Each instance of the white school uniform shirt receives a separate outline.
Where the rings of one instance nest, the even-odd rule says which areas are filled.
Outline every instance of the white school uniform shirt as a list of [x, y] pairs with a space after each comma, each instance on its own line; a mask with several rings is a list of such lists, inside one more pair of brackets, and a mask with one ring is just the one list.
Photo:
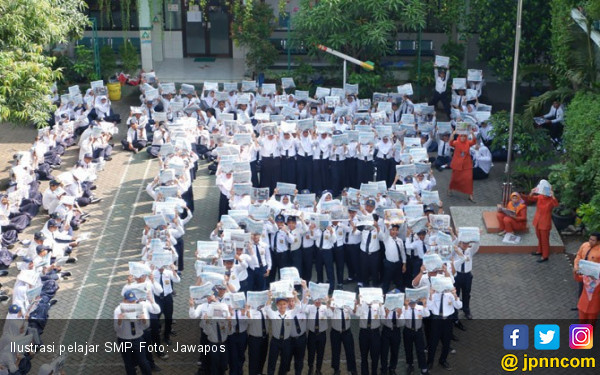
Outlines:
[[267, 267], [267, 270], [270, 270], [272, 265], [271, 253], [268, 249], [268, 245], [260, 240], [258, 244], [254, 243], [251, 244], [254, 255], [251, 256], [251, 260], [249, 262], [249, 267], [254, 270], [259, 267], [258, 256], [259, 254], [261, 258], [262, 265]]
[[[345, 239], [344, 237], [345, 244], [356, 245], [361, 243], [362, 237], [362, 232], [357, 229], [353, 230], [351, 226], [347, 223], [345, 230]], [[359, 221], [358, 217], [356, 214], [354, 217], [350, 219], [355, 226], [356, 226]]]
[[386, 230], [379, 235], [381, 239], [384, 244], [385, 252], [385, 259], [391, 262], [395, 263], [401, 261], [404, 265], [406, 262], [406, 258], [403, 240], [397, 236], [396, 238], [392, 238]]
[[296, 143], [294, 138], [290, 137], [289, 139], [285, 139], [282, 134], [279, 141], [280, 154], [284, 157], [295, 157], [296, 155]]
[[269, 330], [270, 325], [266, 316], [262, 311], [262, 306], [259, 310], [252, 308], [247, 309], [247, 313], [249, 316], [247, 320], [248, 327], [247, 328], [248, 335], [255, 337], [263, 337], [263, 333], [262, 320], [264, 317], [265, 328], [265, 332], [268, 336]]
[[[472, 271], [473, 265], [473, 257], [478, 251], [480, 246], [479, 243], [472, 243], [467, 249], [463, 251], [463, 257], [455, 257], [454, 265], [457, 272], [468, 273]], [[464, 264], [464, 269], [462, 268]]]
[[191, 319], [195, 319], [203, 317], [208, 311], [209, 303], [205, 302], [198, 305], [199, 306], [191, 307], [189, 309], [189, 318]]
[[302, 244], [302, 239], [304, 235], [308, 230], [308, 228], [302, 220], [297, 220], [296, 228], [292, 231], [287, 234], [287, 240], [290, 245], [290, 250], [295, 251], [301, 248]]
[[333, 226], [334, 231], [336, 235], [336, 239], [335, 246], [340, 247], [344, 245], [345, 241], [346, 233], [348, 233], [348, 225], [342, 222], [341, 222], [336, 225]]
[[494, 127], [490, 124], [488, 122], [487, 126], [483, 127], [484, 126], [479, 126], [479, 133], [480, 137], [482, 140], [487, 142], [493, 140], [493, 133], [492, 131]]
[[132, 128], [129, 128], [127, 132], [127, 142], [129, 143], [133, 143], [133, 142], [136, 138], [136, 131], [137, 133], [137, 140], [147, 140], [146, 132], [145, 128], [141, 127], [136, 130]]
[[358, 142], [354, 141], [350, 141], [346, 148], [346, 158], [356, 158], [357, 156], [357, 150]]
[[229, 178], [227, 178], [225, 173], [221, 173], [217, 176], [216, 180], [216, 184], [222, 194], [226, 196], [228, 199], [231, 198], [231, 191], [233, 187], [233, 176]]
[[[271, 323], [271, 333], [273, 338], [280, 339], [281, 327], [282, 323], [284, 326], [284, 332], [283, 339], [287, 339], [289, 338], [294, 324], [293, 319], [294, 314], [290, 311], [286, 311], [284, 314], [280, 314], [279, 311], [274, 310], [270, 307], [266, 307], [263, 311]], [[295, 330], [295, 326], [293, 329]]]
[[424, 177], [422, 181], [418, 181], [417, 179], [413, 179], [413, 186], [414, 186], [417, 193], [419, 194], [423, 191], [432, 191], [433, 189], [436, 185], [436, 180], [435, 178], [432, 174], [429, 178], [429, 179]]
[[[54, 191], [53, 191], [49, 188], [47, 188], [44, 192], [42, 196], [42, 204], [43, 208], [47, 210], [49, 214], [53, 213], [60, 203], [60, 202]], [[55, 190], [55, 191], [60, 189], [60, 187]]]
[[[392, 329], [396, 328], [400, 328], [404, 326], [405, 324], [404, 320], [401, 319], [402, 313], [402, 309], [399, 309], [401, 311], [395, 311], [398, 309], [393, 309], [393, 310], [388, 311], [386, 317], [385, 315], [385, 319], [381, 320], [382, 327], [383, 326]], [[396, 316], [396, 323], [394, 326], [393, 322], [394, 312]]]
[[492, 166], [492, 156], [490, 150], [483, 144], [479, 146], [479, 150], [476, 150], [473, 146], [471, 149], [472, 156], [474, 160], [474, 167], [478, 167], [482, 169], [485, 173], [489, 173]]
[[[113, 316], [114, 320], [114, 328], [118, 338], [126, 340], [130, 340], [139, 338], [144, 334], [144, 330], [149, 327], [150, 323], [149, 317], [149, 313], [156, 314], [160, 314], [160, 307], [155, 303], [151, 303], [150, 301], [138, 302], [143, 305], [143, 314], [145, 318], [145, 323], [140, 319], [131, 320], [123, 319], [119, 325], [118, 319], [121, 312], [121, 308], [120, 304], [115, 308]], [[133, 323], [135, 330], [135, 334], [131, 327], [131, 323]]]
[[[294, 309], [291, 311], [293, 315], [293, 321], [291, 329], [290, 336], [293, 338], [304, 336], [307, 330], [307, 316], [304, 311], [304, 307], [305, 305], [297, 301], [296, 302]], [[298, 327], [300, 329], [298, 332]]]
[[[146, 277], [146, 280], [144, 281], [145, 289], [152, 292], [152, 294], [157, 295], [161, 295], [159, 294], [163, 293], [163, 289], [158, 280], [158, 279], [151, 281], [149, 277]], [[123, 295], [128, 291], [132, 289], [136, 284], [135, 282], [132, 284], [125, 284], [122, 289], [121, 294], [122, 295]]]
[[[330, 233], [328, 229], [322, 231], [319, 229], [314, 229], [313, 233], [313, 237], [315, 241], [315, 244], [319, 249], [328, 250], [332, 249], [337, 241], [336, 232]], [[322, 239], [322, 247], [320, 247], [321, 243]]]
[[377, 329], [380, 327], [381, 323], [380, 319], [385, 319], [385, 311], [383, 305], [376, 303], [369, 305], [363, 302], [357, 308], [357, 314], [359, 318], [359, 327], [362, 329], [368, 329], [368, 318], [369, 310], [371, 310], [371, 329]]
[[450, 157], [452, 147], [450, 146], [449, 142], [444, 142], [443, 140], [439, 139], [438, 142], [438, 156], [443, 156]]
[[413, 233], [406, 240], [405, 246], [407, 255], [419, 256], [422, 259], [427, 251], [427, 246], [417, 235]]
[[442, 94], [446, 91], [447, 85], [448, 80], [450, 75], [450, 69], [446, 70], [445, 78], [443, 79], [439, 76], [438, 72], [438, 68], [434, 69], [435, 79], [435, 89], [438, 93]]
[[329, 159], [332, 147], [332, 139], [328, 136], [325, 140], [319, 135], [316, 141], [315, 147], [313, 153], [313, 160], [324, 160]]
[[344, 329], [345, 328], [344, 332], [351, 328], [351, 319], [354, 314], [352, 310], [346, 306], [342, 308], [332, 308], [334, 309], [328, 308], [327, 311], [327, 316], [331, 321], [331, 328], [339, 332], [342, 332], [342, 310], [344, 314], [345, 325]]
[[379, 140], [375, 146], [377, 150], [377, 158], [385, 159], [389, 159], [393, 157], [393, 143], [392, 141], [388, 139], [388, 141], [386, 142], [382, 141], [384, 140]]
[[446, 317], [452, 315], [455, 311], [455, 309], [461, 309], [463, 305], [461, 299], [456, 299], [453, 294], [449, 292], [443, 293], [443, 302], [442, 299], [442, 293], [436, 292], [430, 295], [429, 301], [427, 302], [427, 306], [431, 314], [439, 315], [440, 309], [440, 301], [442, 301], [442, 312], [441, 316]]
[[367, 161], [372, 161], [373, 159], [373, 146], [370, 144], [360, 144], [360, 149], [357, 155], [357, 159]]
[[396, 123], [400, 122], [402, 113], [401, 112], [400, 108], [395, 111], [391, 111], [393, 112], [388, 116], [388, 121], [391, 122]]
[[260, 151], [260, 155], [262, 158], [269, 157], [280, 157], [280, 149], [278, 141], [276, 137], [271, 140], [268, 139], [268, 137], [262, 137], [259, 139]]
[[[165, 269], [162, 273], [156, 268], [153, 272], [155, 280], [158, 280], [159, 284], [162, 280], [162, 287], [164, 295], [165, 296], [171, 295], [173, 291], [173, 287], [172, 283], [180, 283], [180, 278], [178, 274], [169, 269]], [[155, 295], [160, 295], [160, 293]]]
[[[426, 308], [419, 304], [415, 304], [414, 308], [409, 306], [405, 306], [402, 310], [401, 319], [405, 320], [405, 326], [410, 329], [419, 330], [423, 325], [423, 321], [422, 319], [430, 316], [430, 312], [428, 308]], [[415, 327], [413, 327], [412, 319], [413, 311], [415, 316]]]
[[319, 332], [325, 332], [328, 327], [328, 310], [330, 310], [324, 303], [319, 307], [312, 304], [305, 305], [303, 310], [306, 315], [307, 325], [308, 330], [312, 332], [316, 332], [316, 315], [317, 309], [319, 312]]
[[234, 309], [232, 315], [231, 321], [231, 329], [229, 335], [233, 334], [238, 333], [237, 329], [239, 326], [239, 333], [243, 333], [248, 330], [249, 322], [246, 315], [242, 313], [242, 311], [238, 309]]
[[[227, 317], [225, 318], [220, 317], [214, 320], [211, 314], [211, 309], [209, 308], [203, 327], [203, 331], [207, 336], [208, 340], [212, 343], [224, 343], [230, 333], [229, 325], [229, 321], [226, 319], [231, 315], [227, 311]], [[219, 337], [218, 330], [221, 332]], [[219, 338], [221, 339], [219, 342]]]
[[342, 146], [332, 146], [332, 151], [330, 157], [330, 161], [344, 161], [346, 158], [345, 153], [346, 155], [346, 149]]
[[305, 157], [312, 156], [313, 154], [313, 149], [316, 145], [316, 141], [312, 139], [310, 135], [306, 137], [305, 138], [302, 134], [297, 138], [295, 138], [296, 147], [298, 155]]
[[238, 282], [242, 282], [248, 278], [248, 271], [249, 263], [251, 259], [250, 255], [246, 254], [241, 254], [239, 261], [234, 259], [234, 264], [231, 271], [231, 277], [234, 281], [237, 277]]
[[271, 239], [271, 248], [275, 250], [275, 252], [279, 253], [283, 253], [289, 250], [289, 243], [287, 234], [282, 230], [279, 229], [275, 226], [271, 226], [270, 234], [272, 232]]

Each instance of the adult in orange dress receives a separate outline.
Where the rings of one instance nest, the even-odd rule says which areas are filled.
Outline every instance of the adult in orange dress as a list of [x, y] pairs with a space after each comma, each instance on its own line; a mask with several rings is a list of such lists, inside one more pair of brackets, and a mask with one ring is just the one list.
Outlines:
[[469, 199], [474, 203], [473, 192], [473, 161], [470, 152], [470, 147], [476, 144], [476, 137], [472, 131], [470, 141], [466, 135], [462, 134], [454, 141], [454, 131], [450, 138], [450, 146], [454, 148], [454, 154], [450, 166], [452, 170], [452, 174], [448, 194], [451, 195], [451, 191], [455, 190], [469, 195]]
[[[595, 262], [600, 263], [600, 232], [592, 232], [589, 236], [588, 242], [583, 243], [580, 247], [574, 260], [574, 271], [577, 272], [579, 267], [579, 261], [583, 259], [583, 260]], [[583, 288], [583, 283], [580, 281], [578, 295], [581, 296]]]
[[594, 278], [589, 276], [582, 275], [576, 272], [575, 271], [574, 277], [576, 281], [583, 283], [583, 290], [578, 303], [579, 318], [580, 324], [590, 324], [595, 326], [600, 309], [600, 280]]
[[[538, 186], [531, 190], [529, 197], [532, 200], [537, 202], [537, 207], [533, 222], [538, 240], [538, 250], [531, 255], [541, 255], [541, 259], [537, 261], [539, 263], [547, 261], [549, 257], [549, 237], [552, 226], [551, 216], [553, 208], [560, 205], [555, 197], [550, 185], [547, 181], [542, 180]], [[547, 191], [543, 192], [539, 189], [543, 181], [548, 187], [549, 192]]]
[[505, 214], [504, 212], [500, 211], [502, 205], [498, 205], [499, 212], [497, 212], [497, 217], [499, 224], [500, 231], [498, 235], [502, 236], [508, 233], [513, 233], [516, 231], [521, 231], [527, 229], [527, 208], [525, 203], [517, 192], [513, 192], [510, 198], [511, 198], [506, 207], [510, 211], [514, 212], [514, 216]]

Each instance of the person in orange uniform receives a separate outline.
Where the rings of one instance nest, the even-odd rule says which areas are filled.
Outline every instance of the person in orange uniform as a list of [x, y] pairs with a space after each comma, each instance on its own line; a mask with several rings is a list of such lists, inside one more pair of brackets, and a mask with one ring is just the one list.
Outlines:
[[598, 241], [600, 238], [600, 233], [595, 232], [590, 235], [589, 241], [583, 244], [580, 248], [574, 262], [574, 276], [575, 280], [583, 285], [582, 290], [577, 307], [579, 311], [579, 316], [580, 324], [590, 324], [595, 326], [600, 309], [600, 280], [586, 275], [579, 274], [579, 263], [581, 259], [593, 262], [600, 263], [600, 244]]
[[476, 138], [472, 130], [471, 133], [471, 139], [469, 140], [467, 135], [462, 134], [454, 141], [454, 134], [457, 132], [453, 132], [450, 138], [450, 146], [454, 148], [454, 154], [450, 166], [452, 170], [452, 174], [448, 194], [451, 195], [452, 190], [461, 192], [469, 195], [469, 200], [475, 203], [473, 196], [473, 161], [470, 152], [470, 147], [476, 144]]
[[497, 220], [498, 218], [500, 232], [497, 235], [502, 236], [508, 233], [513, 233], [516, 231], [521, 231], [527, 229], [527, 208], [525, 203], [521, 198], [520, 193], [514, 192], [510, 195], [510, 200], [505, 208], [515, 213], [513, 215], [508, 215], [501, 211], [501, 205], [498, 205]]
[[549, 257], [549, 237], [552, 226], [551, 216], [553, 208], [560, 205], [555, 197], [550, 184], [545, 180], [541, 180], [537, 187], [531, 190], [529, 197], [531, 200], [537, 202], [537, 207], [533, 222], [538, 240], [538, 250], [531, 255], [542, 256], [537, 262], [540, 263], [547, 261]]
[[[588, 242], [583, 243], [580, 247], [577, 253], [576, 257], [574, 261], [574, 271], [578, 272], [579, 262], [581, 259], [598, 263], [600, 263], [600, 232], [592, 232], [589, 237]], [[579, 282], [578, 296], [581, 296], [584, 287], [583, 282]], [[571, 310], [576, 310], [579, 308], [575, 308]]]

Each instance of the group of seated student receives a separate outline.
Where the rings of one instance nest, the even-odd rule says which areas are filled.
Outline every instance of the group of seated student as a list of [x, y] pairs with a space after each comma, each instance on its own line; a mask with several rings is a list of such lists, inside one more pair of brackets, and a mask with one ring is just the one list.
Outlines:
[[[408, 372], [428, 373], [436, 361], [442, 368], [451, 369], [448, 359], [455, 328], [466, 329], [457, 312], [462, 309], [465, 319], [472, 319], [470, 305], [473, 259], [479, 248], [479, 236], [461, 228], [455, 233], [437, 192], [433, 168], [448, 169], [451, 159], [450, 135], [462, 118], [457, 117], [446, 123], [437, 122], [434, 108], [424, 103], [413, 103], [410, 95], [388, 95], [378, 102], [358, 98], [352, 91], [310, 98], [303, 92], [269, 86], [238, 85], [205, 83], [200, 96], [192, 85], [182, 85], [178, 92], [172, 83], [162, 83], [151, 73], [142, 78], [141, 107], [132, 107], [124, 149], [136, 152], [144, 148], [159, 161], [161, 172], [146, 189], [155, 201], [142, 236], [142, 261], [130, 263], [130, 275], [114, 313], [116, 334], [121, 341], [171, 342], [174, 286], [179, 281], [186, 255], [181, 238], [193, 211], [191, 189], [201, 158], [213, 166], [220, 194], [218, 223], [208, 238], [196, 238], [195, 285], [189, 289], [189, 318], [200, 320], [200, 344], [225, 346], [227, 350], [201, 354], [200, 371], [212, 374], [244, 373], [247, 351], [249, 374], [272, 374], [293, 371], [299, 375], [306, 366], [310, 375], [322, 373], [327, 335], [331, 344], [331, 368], [338, 375], [343, 345], [348, 373], [357, 374], [356, 349], [361, 357], [361, 374], [377, 373], [396, 374], [402, 340]], [[488, 174], [491, 161], [481, 130], [487, 126], [471, 117], [470, 136], [474, 141], [475, 166]], [[145, 375], [157, 367], [152, 353], [142, 349], [122, 355], [128, 375], [139, 367]], [[142, 305], [142, 315], [132, 317], [133, 305]], [[163, 352], [154, 355], [166, 361], [170, 354]], [[359, 327], [358, 337], [353, 337], [352, 324]], [[165, 315], [162, 339], [160, 316]]]
[[[89, 90], [84, 97], [79, 92], [79, 86], [72, 86], [68, 92], [60, 96], [54, 88], [52, 100], [57, 109], [50, 116], [47, 127], [38, 129], [33, 145], [29, 150], [16, 153], [9, 174], [10, 178], [7, 191], [0, 196], [0, 222], [2, 233], [2, 246], [0, 250], [1, 276], [10, 276], [13, 272], [12, 263], [16, 263], [15, 280], [11, 295], [0, 291], [0, 302], [11, 299], [0, 342], [0, 367], [8, 374], [28, 374], [32, 368], [31, 361], [36, 352], [25, 348], [29, 344], [40, 345], [51, 307], [58, 302], [57, 295], [61, 281], [73, 277], [66, 267], [78, 260], [75, 254], [79, 246], [90, 234], [84, 233], [79, 236], [75, 234], [91, 215], [82, 208], [101, 200], [91, 192], [96, 189], [97, 172], [103, 168], [105, 160], [110, 160], [110, 141], [113, 134], [117, 133], [118, 116], [110, 109], [110, 101], [101, 93], [106, 91], [106, 87], [98, 86], [98, 90]], [[47, 218], [43, 226], [30, 238], [19, 238], [38, 213]], [[62, 159], [69, 147], [80, 146], [76, 164], [69, 170], [59, 171], [65, 164]], [[59, 374], [63, 365], [61, 361], [41, 365], [38, 375]], [[48, 187], [41, 194], [40, 189], [44, 181], [49, 181]]]

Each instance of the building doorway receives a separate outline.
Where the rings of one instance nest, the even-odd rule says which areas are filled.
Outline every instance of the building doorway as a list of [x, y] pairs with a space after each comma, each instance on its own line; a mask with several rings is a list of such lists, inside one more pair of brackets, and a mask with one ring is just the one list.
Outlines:
[[218, 0], [211, 0], [208, 6], [208, 11], [206, 16], [194, 5], [190, 6], [188, 0], [184, 0], [184, 12], [182, 12], [183, 22], [184, 56], [189, 57], [232, 57], [232, 43], [230, 35], [231, 16], [225, 6], [221, 5]]

